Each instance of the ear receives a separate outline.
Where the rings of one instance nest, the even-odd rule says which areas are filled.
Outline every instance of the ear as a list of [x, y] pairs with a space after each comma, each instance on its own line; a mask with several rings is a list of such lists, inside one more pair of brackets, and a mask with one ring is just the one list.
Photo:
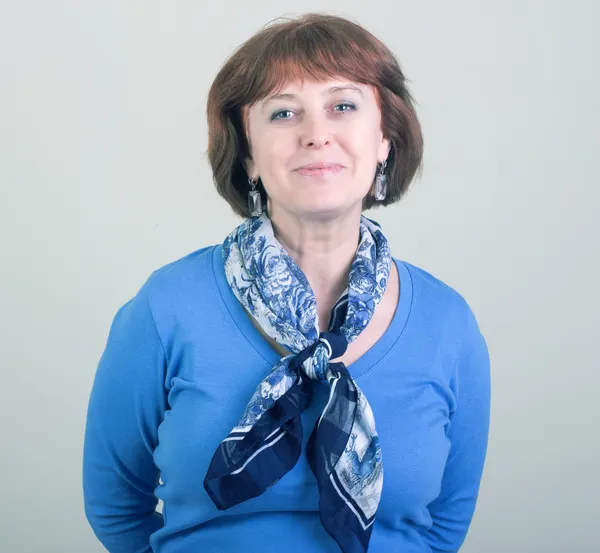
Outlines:
[[382, 138], [381, 142], [378, 149], [377, 155], [377, 159], [379, 163], [381, 163], [388, 158], [391, 148], [391, 144], [390, 140], [386, 138]]
[[256, 168], [255, 164], [251, 156], [251, 145], [249, 133], [249, 111], [247, 106], [242, 106], [241, 111], [242, 127], [244, 131], [247, 144], [248, 145], [249, 153], [248, 157], [244, 160], [244, 166], [248, 175], [254, 178], [258, 178], [258, 175], [255, 174]]
[[247, 173], [250, 177], [254, 178], [258, 178], [258, 176], [256, 173], [256, 165], [250, 156], [244, 161], [244, 165]]

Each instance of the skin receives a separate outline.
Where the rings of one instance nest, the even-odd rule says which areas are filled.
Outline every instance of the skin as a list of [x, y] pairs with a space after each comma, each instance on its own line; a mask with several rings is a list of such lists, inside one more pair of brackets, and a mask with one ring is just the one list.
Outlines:
[[[327, 329], [330, 310], [347, 285], [350, 267], [358, 246], [362, 200], [371, 191], [378, 164], [388, 158], [390, 143], [382, 134], [381, 117], [375, 89], [368, 85], [338, 79], [322, 82], [310, 81], [288, 83], [279, 93], [293, 96], [266, 98], [243, 110], [247, 138], [250, 146], [250, 156], [246, 161], [247, 173], [254, 178], [261, 178], [268, 197], [267, 207], [276, 237], [304, 272], [315, 294], [321, 332]], [[296, 170], [303, 165], [325, 161], [339, 163], [344, 169], [330, 176], [304, 176]], [[340, 90], [334, 87], [353, 87]]]

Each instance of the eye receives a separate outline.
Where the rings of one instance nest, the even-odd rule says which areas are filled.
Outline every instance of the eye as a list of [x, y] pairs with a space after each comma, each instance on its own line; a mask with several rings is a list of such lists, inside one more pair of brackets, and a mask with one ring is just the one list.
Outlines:
[[[356, 110], [356, 106], [354, 104], [347, 102], [342, 103], [334, 105], [334, 110], [338, 113], [343, 113]], [[283, 109], [285, 110], [280, 110], [276, 112], [271, 116], [271, 120], [274, 121], [278, 120], [283, 121], [289, 120], [292, 117], [279, 117], [283, 114], [292, 114], [293, 112], [288, 109]], [[349, 109], [336, 110], [340, 107]]]
[[347, 109], [341, 110], [342, 114], [343, 112], [352, 111], [356, 110], [356, 106], [354, 104], [350, 103], [340, 103], [335, 106], [335, 108], [340, 107], [347, 107], [351, 109]]
[[281, 114], [288, 113], [292, 113], [291, 110], [285, 109], [286, 110], [281, 110], [276, 112], [272, 115], [271, 120], [287, 120], [290, 118], [288, 117], [284, 117], [286, 118], [277, 117]]

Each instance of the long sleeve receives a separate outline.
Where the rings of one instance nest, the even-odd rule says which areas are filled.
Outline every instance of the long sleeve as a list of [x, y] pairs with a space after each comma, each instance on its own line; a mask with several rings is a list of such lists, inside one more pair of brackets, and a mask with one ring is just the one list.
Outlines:
[[472, 311], [467, 305], [467, 324], [460, 355], [457, 359], [451, 383], [457, 396], [456, 406], [447, 435], [451, 445], [442, 481], [441, 494], [428, 506], [433, 522], [431, 529], [425, 534], [425, 538], [434, 553], [453, 553], [458, 551], [465, 539], [476, 505], [487, 449], [490, 412], [490, 360], [486, 342], [480, 331]]
[[153, 493], [158, 483], [159, 473], [153, 461], [153, 452], [157, 442], [157, 430], [166, 408], [166, 396], [164, 391], [165, 355], [154, 321], [149, 302], [147, 282], [136, 295], [118, 310], [111, 325], [106, 346], [98, 365], [89, 401], [85, 432], [83, 462], [83, 491], [86, 516], [96, 536], [110, 553], [150, 553], [149, 536], [163, 525], [162, 515], [155, 511], [157, 500]]

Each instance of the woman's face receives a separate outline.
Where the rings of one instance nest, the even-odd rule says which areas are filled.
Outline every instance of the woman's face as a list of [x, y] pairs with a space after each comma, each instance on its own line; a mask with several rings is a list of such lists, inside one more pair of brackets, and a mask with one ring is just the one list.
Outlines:
[[[288, 83], [278, 95], [265, 98], [243, 113], [252, 157], [246, 161], [248, 174], [255, 178], [260, 176], [269, 197], [270, 206], [300, 215], [331, 215], [362, 207], [362, 199], [370, 192], [378, 163], [388, 158], [390, 143], [382, 136], [380, 115], [374, 87], [343, 80], [317, 82], [308, 80], [303, 83]], [[301, 169], [312, 164], [327, 164], [332, 168], [323, 170]]]

